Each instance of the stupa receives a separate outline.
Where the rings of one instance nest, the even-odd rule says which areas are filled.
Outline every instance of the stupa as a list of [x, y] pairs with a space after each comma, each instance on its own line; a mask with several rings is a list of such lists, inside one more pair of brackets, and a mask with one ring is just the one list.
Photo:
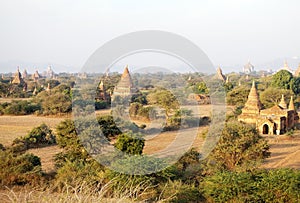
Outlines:
[[131, 76], [128, 69], [128, 64], [125, 68], [123, 73], [119, 82], [115, 87], [113, 93], [113, 100], [116, 96], [125, 97], [131, 96], [137, 92], [137, 89], [134, 87]]

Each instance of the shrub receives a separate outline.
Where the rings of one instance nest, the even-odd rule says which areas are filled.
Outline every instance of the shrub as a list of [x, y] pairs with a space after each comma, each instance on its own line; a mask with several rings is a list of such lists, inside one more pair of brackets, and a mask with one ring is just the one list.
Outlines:
[[45, 124], [41, 124], [40, 126], [34, 128], [24, 137], [18, 138], [13, 141], [13, 145], [14, 145], [18, 146], [19, 144], [24, 145], [26, 149], [39, 147], [41, 146], [50, 145], [56, 143], [55, 137], [50, 128]]
[[219, 142], [210, 155], [208, 161], [212, 167], [216, 167], [216, 169], [223, 170], [249, 170], [254, 169], [257, 165], [262, 160], [270, 155], [269, 148], [266, 140], [260, 136], [254, 127], [250, 125], [245, 124], [238, 122], [231, 122], [226, 124], [221, 134]]
[[135, 134], [125, 133], [118, 136], [117, 139], [115, 146], [118, 149], [126, 153], [134, 155], [135, 154], [142, 154], [143, 149], [145, 142], [141, 135]]
[[296, 202], [299, 200], [300, 196], [299, 186], [300, 182], [300, 173], [298, 170], [286, 169], [275, 169], [277, 170], [263, 171], [258, 171], [253, 173], [245, 172], [241, 173], [231, 172], [220, 172], [212, 176], [205, 177], [201, 185], [202, 190], [207, 200], [215, 202], [285, 202]]
[[10, 103], [2, 105], [2, 110], [4, 114], [15, 115], [26, 115], [31, 114], [35, 112], [40, 110], [41, 108], [42, 107], [38, 104], [32, 103], [33, 102], [23, 101], [12, 101], [12, 103]]
[[4, 151], [0, 151], [0, 182], [2, 186], [17, 185], [34, 184], [38, 183], [38, 180], [41, 179], [42, 175], [41, 170], [41, 165], [40, 158], [32, 154], [25, 154], [17, 155], [13, 153], [8, 150]]

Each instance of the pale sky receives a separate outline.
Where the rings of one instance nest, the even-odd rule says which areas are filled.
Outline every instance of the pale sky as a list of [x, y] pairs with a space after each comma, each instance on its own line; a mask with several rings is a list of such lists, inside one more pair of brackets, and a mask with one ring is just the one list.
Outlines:
[[250, 59], [255, 64], [264, 63], [282, 57], [289, 57], [300, 56], [300, 0], [294, 0], [181, 0], [80, 0], [0, 0], [0, 62], [15, 60], [43, 63], [54, 63], [80, 68], [94, 51], [104, 43], [123, 34], [141, 30], [159, 30], [171, 32], [184, 36], [199, 46], [208, 56], [214, 64], [224, 66], [232, 66], [236, 64], [244, 64]]

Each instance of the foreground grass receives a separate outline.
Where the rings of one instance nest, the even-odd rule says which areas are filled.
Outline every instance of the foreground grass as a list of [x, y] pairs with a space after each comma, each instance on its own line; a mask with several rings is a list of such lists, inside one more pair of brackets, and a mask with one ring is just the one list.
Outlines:
[[[92, 186], [85, 182], [77, 184], [76, 186], [65, 185], [62, 191], [56, 192], [57, 188], [54, 186], [42, 189], [40, 188], [28, 188], [24, 187], [6, 188], [0, 191], [0, 199], [2, 203], [14, 202], [23, 203], [31, 202], [32, 203], [63, 203], [68, 202], [73, 203], [100, 203], [98, 202], [108, 203], [115, 202], [113, 203], [141, 202], [136, 194], [138, 193], [141, 195], [148, 192], [144, 185], [140, 185], [121, 192], [115, 190], [111, 194], [111, 188], [114, 183], [111, 181], [104, 185], [100, 186]], [[165, 202], [172, 199], [172, 195], [169, 199], [159, 199], [154, 202]], [[147, 200], [143, 200], [142, 202], [147, 202]], [[141, 190], [144, 191], [140, 194]]]

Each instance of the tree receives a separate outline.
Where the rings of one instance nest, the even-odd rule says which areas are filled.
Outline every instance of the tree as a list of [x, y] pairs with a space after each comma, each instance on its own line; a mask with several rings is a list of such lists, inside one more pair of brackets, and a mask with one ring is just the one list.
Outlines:
[[50, 145], [56, 143], [55, 135], [53, 134], [51, 129], [45, 124], [41, 124], [41, 125], [32, 129], [26, 136], [19, 138], [15, 139], [13, 142], [14, 145], [23, 144], [25, 144], [24, 145], [26, 149], [33, 148], [45, 145]]
[[179, 108], [179, 103], [175, 95], [170, 92], [170, 91], [162, 89], [157, 89], [149, 94], [147, 97], [148, 102], [153, 105], [157, 105], [165, 109], [165, 114], [167, 122], [169, 118], [171, 113]]
[[291, 88], [295, 94], [298, 94], [296, 95], [300, 94], [300, 77], [295, 77], [297, 78], [293, 78], [292, 81], [292, 87]]
[[249, 88], [243, 86], [235, 88], [227, 93], [226, 101], [228, 105], [244, 106], [245, 102], [246, 103], [249, 93]]
[[209, 162], [213, 165], [210, 165], [217, 168], [217, 169], [234, 171], [235, 170], [249, 170], [255, 168], [258, 162], [262, 160], [270, 155], [269, 151], [269, 147], [266, 140], [263, 139], [258, 133], [254, 127], [249, 125], [238, 122], [228, 122], [225, 126], [221, 134], [220, 139], [217, 145], [210, 155], [210, 159]]
[[286, 99], [287, 98], [290, 98], [293, 94], [294, 93], [290, 90], [280, 89], [272, 87], [270, 87], [268, 88], [260, 94], [260, 99], [265, 108], [269, 108], [280, 102], [282, 95], [284, 95]]
[[294, 80], [291, 79], [293, 79], [293, 75], [288, 71], [284, 70], [282, 70], [273, 75], [271, 83], [272, 86], [277, 88], [284, 89], [291, 89], [293, 85]]

